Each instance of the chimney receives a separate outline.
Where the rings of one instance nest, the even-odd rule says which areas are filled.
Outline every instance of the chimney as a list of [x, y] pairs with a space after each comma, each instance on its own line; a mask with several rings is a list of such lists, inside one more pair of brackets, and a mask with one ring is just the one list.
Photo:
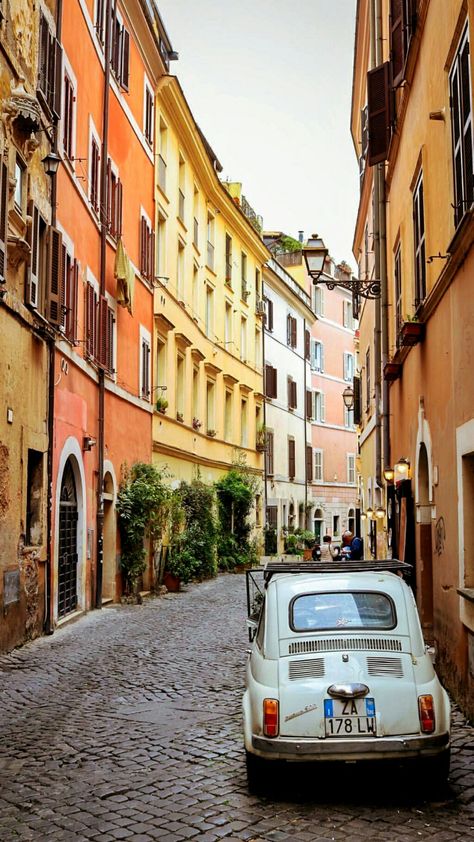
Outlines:
[[303, 244], [304, 240], [304, 232], [303, 230], [299, 230], [298, 233], [298, 239], [301, 244]]

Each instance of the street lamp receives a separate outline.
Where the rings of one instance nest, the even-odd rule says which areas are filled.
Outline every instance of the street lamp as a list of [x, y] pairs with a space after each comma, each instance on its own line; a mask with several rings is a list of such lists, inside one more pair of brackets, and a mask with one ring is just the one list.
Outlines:
[[376, 517], [379, 519], [383, 519], [385, 516], [385, 510], [382, 506], [378, 506], [375, 512]]
[[53, 150], [43, 158], [42, 161], [46, 174], [51, 176], [56, 175], [61, 159]]
[[347, 386], [344, 390], [342, 394], [343, 401], [345, 406], [348, 410], [352, 410], [354, 407], [354, 392], [353, 387]]
[[400, 458], [394, 466], [394, 473], [395, 481], [398, 482], [409, 478], [410, 464], [409, 460], [406, 457]]
[[385, 479], [387, 483], [392, 483], [394, 478], [394, 468], [390, 467], [386, 467], [383, 472], [384, 476], [384, 480]]
[[312, 279], [313, 283], [317, 283], [323, 271], [325, 261], [328, 255], [328, 251], [322, 239], [317, 234], [313, 234], [311, 238], [307, 242], [303, 249], [303, 254], [308, 273]]

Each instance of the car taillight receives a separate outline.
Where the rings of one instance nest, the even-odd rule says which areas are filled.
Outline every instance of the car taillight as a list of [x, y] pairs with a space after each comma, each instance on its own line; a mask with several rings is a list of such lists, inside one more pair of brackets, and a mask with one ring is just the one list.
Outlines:
[[274, 737], [278, 735], [279, 723], [279, 704], [277, 700], [273, 699], [264, 699], [263, 704], [263, 731], [265, 736], [270, 737]]
[[433, 697], [430, 695], [423, 695], [418, 697], [419, 715], [420, 723], [422, 732], [427, 733], [432, 733], [435, 729], [435, 717]]

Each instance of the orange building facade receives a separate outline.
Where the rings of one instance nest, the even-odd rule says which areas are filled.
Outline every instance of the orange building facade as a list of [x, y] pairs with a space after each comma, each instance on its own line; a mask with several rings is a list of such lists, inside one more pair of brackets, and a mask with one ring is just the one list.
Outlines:
[[[171, 47], [158, 15], [142, 0], [123, 3], [70, 1], [64, 4], [60, 30], [62, 49], [61, 74], [61, 109], [57, 149], [62, 161], [56, 181], [56, 247], [58, 264], [58, 314], [54, 380], [54, 430], [52, 480], [52, 544], [49, 612], [52, 626], [76, 613], [118, 598], [121, 586], [115, 502], [123, 467], [137, 461], [151, 461], [152, 423], [152, 354], [154, 255], [153, 233], [154, 205], [154, 94], [160, 75], [166, 72]], [[146, 573], [143, 586], [150, 585]]]

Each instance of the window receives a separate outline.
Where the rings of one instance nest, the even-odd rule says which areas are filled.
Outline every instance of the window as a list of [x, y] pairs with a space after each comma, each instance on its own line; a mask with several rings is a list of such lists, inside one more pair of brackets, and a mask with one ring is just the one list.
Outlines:
[[185, 398], [185, 359], [182, 353], [178, 353], [176, 360], [176, 411], [178, 420], [182, 420], [184, 412]]
[[140, 396], [146, 400], [150, 399], [150, 367], [151, 339], [150, 334], [144, 328], [140, 327]]
[[315, 449], [314, 454], [314, 480], [320, 482], [324, 481], [323, 470], [323, 451], [319, 449]]
[[256, 269], [255, 274], [255, 287], [256, 299], [259, 300], [261, 299], [261, 274], [259, 269]]
[[181, 155], [179, 157], [179, 170], [178, 179], [179, 183], [178, 194], [178, 217], [181, 222], [184, 222], [185, 208], [185, 162]]
[[401, 246], [399, 243], [395, 253], [394, 262], [395, 301], [395, 331], [397, 346], [400, 344], [399, 333], [402, 322], [402, 285], [401, 262]]
[[129, 33], [122, 23], [116, 11], [113, 12], [112, 29], [111, 60], [111, 65], [112, 71], [119, 85], [124, 89], [128, 91], [129, 87], [130, 38]]
[[262, 361], [262, 334], [258, 327], [255, 331], [255, 357], [254, 355], [255, 363], [255, 367], [259, 370], [261, 369]]
[[250, 294], [250, 292], [247, 287], [247, 255], [242, 252], [241, 255], [241, 297], [245, 302]]
[[368, 411], [370, 407], [371, 395], [371, 382], [370, 359], [370, 346], [366, 351], [366, 407], [366, 411]]
[[313, 309], [316, 315], [324, 317], [324, 290], [319, 285], [314, 285], [313, 290]]
[[226, 234], [225, 237], [225, 283], [231, 287], [232, 283], [232, 239], [230, 235]]
[[74, 158], [74, 138], [75, 96], [74, 85], [67, 71], [64, 75], [63, 117], [62, 122], [62, 142], [64, 154], [71, 162]]
[[241, 401], [241, 447], [248, 447], [248, 407], [247, 400], [243, 399]]
[[158, 186], [163, 193], [166, 193], [166, 174], [167, 166], [166, 162], [167, 152], [167, 126], [160, 117], [159, 128], [159, 139], [158, 162]]
[[287, 345], [293, 348], [296, 348], [297, 342], [297, 319], [288, 314], [287, 319]]
[[354, 373], [354, 356], [350, 353], [344, 352], [343, 359], [343, 379], [348, 382], [352, 381]]
[[196, 322], [200, 321], [199, 320], [199, 274], [198, 267], [195, 263], [193, 266], [192, 293], [192, 299], [193, 317]]
[[468, 26], [465, 27], [450, 75], [451, 115], [453, 145], [454, 175], [455, 224], [458, 225], [466, 211], [473, 206], [474, 198], [473, 147], [472, 112], [472, 100], [470, 70], [470, 52]]
[[105, 12], [105, 8], [106, 0], [96, 0], [95, 9], [95, 28], [98, 39], [102, 45], [104, 44], [105, 36], [104, 18]]
[[306, 445], [306, 482], [313, 482], [313, 453], [311, 445]]
[[25, 167], [22, 161], [17, 156], [15, 163], [15, 180], [14, 199], [15, 207], [22, 215], [24, 211], [24, 189]]
[[30, 201], [28, 208], [28, 213], [32, 220], [28, 235], [30, 250], [29, 262], [27, 269], [27, 283], [26, 298], [27, 304], [43, 313], [50, 323], [59, 328], [63, 325], [64, 319], [65, 293], [65, 282], [62, 257], [62, 233], [52, 226], [48, 226], [34, 203]]
[[319, 341], [311, 339], [311, 369], [320, 373], [324, 372], [324, 348], [323, 344]]
[[227, 350], [231, 350], [229, 346], [232, 344], [232, 304], [226, 301], [225, 304], [225, 345]]
[[404, 77], [405, 65], [412, 36], [416, 27], [416, 3], [411, 0], [391, 0], [390, 5], [390, 48], [392, 83], [393, 87], [398, 86]]
[[166, 275], [166, 217], [159, 212], [158, 217], [157, 236], [156, 273], [158, 276], [162, 276]]
[[193, 243], [196, 248], [198, 248], [199, 242], [199, 193], [198, 188], [194, 184], [193, 203], [193, 213], [194, 217], [193, 222]]
[[27, 546], [37, 546], [43, 544], [43, 453], [29, 448], [28, 453], [27, 471], [26, 534], [25, 538]]
[[325, 421], [325, 396], [323, 392], [319, 391], [313, 391], [313, 417], [315, 421], [321, 423]]
[[51, 32], [46, 17], [40, 11], [40, 35], [38, 69], [38, 92], [41, 103], [59, 119], [61, 109], [61, 85], [62, 63], [62, 49], [58, 41]]
[[144, 134], [145, 138], [151, 147], [153, 145], [154, 125], [153, 114], [154, 116], [154, 101], [153, 92], [145, 78], [144, 97]]
[[215, 432], [215, 383], [212, 381], [207, 381], [207, 408], [206, 406], [207, 412], [206, 411], [207, 418], [207, 432]]
[[85, 292], [85, 356], [92, 360], [96, 358], [97, 341], [98, 333], [98, 294], [94, 285], [87, 281]]
[[308, 420], [311, 420], [313, 416], [313, 405], [312, 392], [310, 389], [306, 389], [306, 416]]
[[206, 286], [206, 302], [205, 325], [205, 330], [206, 334], [209, 338], [212, 337], [213, 331], [213, 290], [210, 286]]
[[287, 381], [288, 387], [288, 409], [292, 410], [297, 408], [297, 383], [289, 376]]
[[183, 242], [178, 238], [177, 261], [177, 297], [179, 302], [184, 302], [185, 298], [184, 282], [185, 278], [185, 250]]
[[296, 463], [295, 454], [295, 440], [292, 438], [288, 438], [288, 476], [291, 481], [295, 478], [296, 470], [295, 461]]
[[232, 438], [232, 415], [233, 393], [226, 389], [225, 396], [224, 421], [224, 436], [226, 441], [230, 441]]
[[356, 478], [355, 469], [355, 454], [347, 454], [347, 482], [352, 485], [355, 485]]
[[265, 367], [265, 393], [267, 397], [272, 398], [277, 398], [277, 370], [270, 365], [267, 364]]
[[352, 330], [354, 327], [352, 308], [352, 301], [348, 300], [343, 300], [343, 326]]
[[192, 393], [192, 409], [193, 419], [199, 420], [199, 369], [197, 366], [193, 366]]
[[333, 515], [333, 534], [334, 536], [339, 535], [340, 531], [340, 516], [338, 515]]
[[64, 314], [62, 322], [65, 336], [68, 340], [74, 344], [77, 339], [78, 290], [79, 282], [79, 265], [77, 260], [73, 259], [63, 244], [62, 249], [62, 264], [64, 276], [65, 299]]
[[266, 525], [269, 530], [277, 530], [278, 526], [278, 506], [267, 506], [266, 511]]
[[341, 630], [341, 618], [344, 618], [343, 626], [347, 629], [365, 628], [370, 629], [390, 629], [395, 627], [396, 623], [395, 610], [392, 601], [387, 595], [373, 592], [343, 592], [306, 594], [298, 597], [293, 601], [290, 622], [292, 630], [306, 633], [316, 630]]
[[109, 157], [107, 164], [107, 184], [106, 211], [108, 230], [111, 236], [116, 240], [120, 238], [122, 233], [122, 184], [115, 167]]
[[240, 358], [243, 362], [247, 362], [247, 319], [242, 316], [241, 319], [241, 324], [240, 347]]
[[87, 281], [85, 289], [85, 356], [95, 362], [111, 374], [114, 368], [114, 349], [115, 315], [113, 310], [109, 306], [107, 298], [99, 295], [99, 288], [96, 279]]
[[154, 258], [155, 240], [154, 233], [147, 218], [142, 213], [140, 224], [140, 271], [142, 276], [152, 284], [154, 277]]
[[426, 298], [426, 275], [425, 242], [424, 207], [423, 192], [423, 175], [421, 172], [416, 184], [413, 196], [414, 239], [415, 261], [415, 303], [417, 307]]
[[266, 452], [265, 456], [266, 466], [266, 473], [269, 477], [274, 475], [274, 435], [273, 431], [267, 430], [266, 435]]
[[265, 298], [266, 309], [265, 322], [266, 329], [271, 332], [273, 331], [273, 303], [271, 299]]
[[100, 151], [99, 144], [94, 136], [91, 141], [90, 162], [89, 185], [90, 183], [90, 201], [93, 209], [97, 214], [99, 213], [100, 191]]
[[208, 212], [207, 221], [207, 266], [212, 270], [214, 270], [214, 235], [215, 221], [213, 216]]
[[167, 381], [166, 346], [166, 341], [158, 336], [157, 342], [156, 373], [156, 386], [158, 390], [164, 387], [166, 388]]

